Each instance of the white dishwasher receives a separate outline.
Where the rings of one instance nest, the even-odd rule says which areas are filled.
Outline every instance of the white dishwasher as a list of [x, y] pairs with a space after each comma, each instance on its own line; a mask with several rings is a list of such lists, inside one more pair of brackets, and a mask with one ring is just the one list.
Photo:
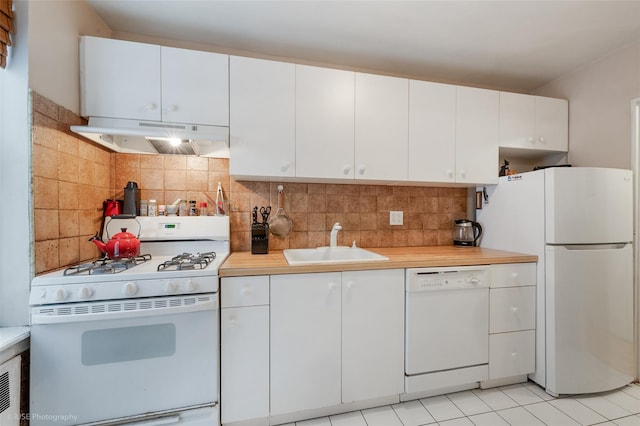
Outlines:
[[409, 394], [419, 392], [426, 392], [463, 386], [475, 387], [475, 383], [488, 379], [489, 294], [490, 277], [489, 266], [480, 266], [423, 268], [406, 269], [405, 378], [405, 392]]

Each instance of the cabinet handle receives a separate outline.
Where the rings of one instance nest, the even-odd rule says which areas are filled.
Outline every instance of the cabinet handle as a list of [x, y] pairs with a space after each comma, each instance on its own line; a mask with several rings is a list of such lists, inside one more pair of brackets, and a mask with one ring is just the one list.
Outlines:
[[366, 170], [366, 166], [364, 164], [360, 164], [358, 168], [358, 172], [360, 175], [364, 175]]
[[512, 358], [516, 358], [518, 354], [516, 353], [518, 352], [512, 352], [511, 354]]
[[348, 175], [349, 174], [351, 170], [351, 166], [349, 165], [345, 165], [343, 168], [343, 173], [344, 175]]
[[511, 310], [513, 313], [517, 313], [519, 310], [520, 309], [516, 306], [513, 306], [512, 305]]
[[519, 273], [515, 272], [511, 274], [512, 278], [514, 281], [518, 279], [519, 277]]
[[350, 290], [354, 288], [355, 288], [355, 282], [351, 281], [350, 280], [347, 284], [347, 288]]
[[460, 170], [460, 176], [462, 179], [466, 179], [466, 171], [464, 170]]
[[330, 282], [328, 285], [328, 289], [331, 291], [335, 290], [337, 286], [338, 285], [334, 282]]
[[144, 109], [148, 111], [152, 111], [157, 109], [158, 108], [158, 104], [155, 102], [150, 102]]
[[545, 140], [542, 136], [541, 138], [540, 136], [539, 141], [541, 144], [545, 144]]
[[533, 137], [528, 137], [527, 140], [528, 142], [533, 144], [534, 142], [535, 144], [535, 138]]
[[285, 162], [281, 167], [281, 171], [284, 173], [286, 173], [291, 166], [293, 164], [290, 162]]
[[251, 288], [247, 287], [246, 287], [242, 289], [242, 295], [247, 296], [251, 295], [253, 291], [252, 290]]
[[447, 169], [446, 172], [447, 177], [451, 179], [455, 176], [454, 175], [453, 170], [449, 169]]

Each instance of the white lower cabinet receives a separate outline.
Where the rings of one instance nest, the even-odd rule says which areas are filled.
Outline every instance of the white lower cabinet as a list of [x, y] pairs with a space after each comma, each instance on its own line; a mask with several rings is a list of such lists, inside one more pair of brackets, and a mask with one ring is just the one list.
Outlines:
[[489, 362], [489, 380], [497, 380], [529, 374], [535, 371], [535, 351], [536, 263], [520, 263], [515, 264], [491, 265], [492, 279], [490, 293]]
[[271, 414], [276, 415], [370, 399], [402, 393], [403, 386], [404, 270], [384, 270], [271, 276]]
[[530, 330], [535, 328], [535, 286], [491, 289], [490, 294], [490, 333], [498, 333], [521, 330]]
[[276, 275], [271, 278], [271, 414], [275, 415], [340, 404], [341, 382], [341, 318], [340, 296], [341, 273], [307, 274]]
[[535, 371], [535, 330], [529, 330], [527, 331], [493, 334], [489, 335], [489, 379], [495, 379], [529, 374]]
[[265, 418], [268, 425], [269, 406], [269, 276], [258, 276], [254, 277], [222, 278], [221, 283], [221, 388], [220, 397], [221, 419], [222, 424], [252, 419]]
[[[295, 274], [223, 278], [221, 284], [221, 418], [222, 424], [269, 424], [274, 416], [303, 415], [305, 411], [336, 407], [345, 404], [401, 395], [404, 391], [405, 269], [379, 270]], [[516, 380], [535, 371], [535, 263], [491, 265], [492, 282], [489, 292], [489, 380], [481, 384], [489, 387]]]
[[403, 270], [386, 270], [382, 271], [342, 272], [342, 403], [369, 399], [402, 393], [404, 386], [404, 278]]

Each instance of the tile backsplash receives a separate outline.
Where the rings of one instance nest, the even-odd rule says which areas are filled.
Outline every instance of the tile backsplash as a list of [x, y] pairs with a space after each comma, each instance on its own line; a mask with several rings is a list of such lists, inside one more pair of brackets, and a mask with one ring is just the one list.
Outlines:
[[[293, 228], [289, 236], [282, 238], [271, 235], [269, 245], [272, 250], [320, 246], [329, 244], [329, 232], [334, 222], [340, 222], [343, 229], [338, 235], [338, 244], [370, 247], [452, 245], [453, 219], [466, 217], [467, 193], [466, 188], [448, 188], [376, 185], [238, 181], [230, 177], [228, 159], [217, 159], [168, 155], [123, 154], [111, 152], [70, 132], [69, 125], [83, 123], [82, 118], [33, 92], [32, 165], [36, 274], [96, 258], [99, 254], [94, 245], [87, 240], [99, 230], [102, 218], [102, 201], [108, 198], [122, 198], [124, 188], [128, 181], [136, 181], [141, 189], [141, 199], [156, 199], [159, 204], [169, 204], [177, 198], [209, 202], [207, 195], [214, 198], [218, 182], [222, 183], [223, 191], [227, 200], [231, 226], [231, 247], [233, 251], [250, 250], [251, 209], [255, 206], [272, 206], [274, 215], [277, 207], [277, 185], [284, 185], [284, 208], [293, 221]], [[404, 225], [389, 226], [390, 210], [404, 211]]]
[[102, 213], [102, 201], [112, 196], [113, 192], [111, 184], [115, 158], [109, 151], [80, 139], [69, 131], [69, 125], [82, 123], [80, 117], [33, 92], [32, 137], [32, 178], [35, 267], [36, 274], [52, 270], [97, 257], [99, 253], [94, 245], [87, 240], [100, 228]]

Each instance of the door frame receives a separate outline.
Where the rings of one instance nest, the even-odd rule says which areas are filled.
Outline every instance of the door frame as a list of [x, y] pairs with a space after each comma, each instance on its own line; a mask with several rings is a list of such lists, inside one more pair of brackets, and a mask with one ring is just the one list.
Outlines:
[[635, 349], [636, 371], [636, 380], [640, 379], [640, 283], [639, 279], [640, 259], [640, 251], [638, 248], [638, 233], [640, 229], [640, 198], [639, 194], [640, 188], [640, 180], [639, 176], [640, 170], [640, 98], [636, 98], [631, 101], [632, 142], [631, 140], [631, 165], [633, 173], [634, 203], [634, 236], [633, 240], [634, 254], [634, 290], [635, 298], [634, 319], [636, 342]]

